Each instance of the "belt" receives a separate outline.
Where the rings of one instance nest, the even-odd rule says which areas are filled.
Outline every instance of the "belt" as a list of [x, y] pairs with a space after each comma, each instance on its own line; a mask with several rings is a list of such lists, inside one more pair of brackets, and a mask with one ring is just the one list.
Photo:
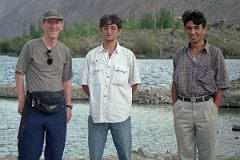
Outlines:
[[186, 97], [178, 96], [178, 100], [179, 98], [180, 100], [194, 103], [198, 102], [202, 102], [207, 101], [213, 97], [209, 95], [208, 96], [196, 97]]

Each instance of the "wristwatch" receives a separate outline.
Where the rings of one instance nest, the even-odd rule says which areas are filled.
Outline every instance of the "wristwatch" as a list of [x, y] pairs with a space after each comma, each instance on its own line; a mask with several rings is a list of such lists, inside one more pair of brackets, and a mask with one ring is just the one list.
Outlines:
[[72, 111], [73, 106], [72, 105], [68, 105], [67, 103], [66, 107], [70, 108]]

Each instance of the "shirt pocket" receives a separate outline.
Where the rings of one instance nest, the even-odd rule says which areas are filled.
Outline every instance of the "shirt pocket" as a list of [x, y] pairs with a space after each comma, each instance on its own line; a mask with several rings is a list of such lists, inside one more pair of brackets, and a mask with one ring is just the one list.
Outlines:
[[198, 69], [197, 76], [197, 80], [201, 81], [203, 84], [209, 85], [213, 85], [214, 83], [214, 70], [210, 70], [212, 69], [205, 67], [201, 67]]
[[93, 66], [90, 70], [90, 77], [89, 77], [91, 85], [92, 84], [96, 84], [94, 85], [98, 84], [102, 84], [104, 81], [104, 73], [103, 66], [101, 65], [95, 65], [97, 66]]
[[113, 71], [112, 84], [114, 84], [119, 85], [128, 83], [129, 73], [129, 67], [121, 65], [115, 65]]

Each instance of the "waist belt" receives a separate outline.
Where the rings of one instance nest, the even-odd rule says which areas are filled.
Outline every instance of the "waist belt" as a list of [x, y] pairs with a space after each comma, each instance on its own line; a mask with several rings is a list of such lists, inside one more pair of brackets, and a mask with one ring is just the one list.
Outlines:
[[194, 103], [198, 102], [202, 102], [207, 101], [213, 97], [209, 95], [208, 96], [196, 97], [186, 97], [178, 96], [178, 100], [179, 98], [180, 100]]

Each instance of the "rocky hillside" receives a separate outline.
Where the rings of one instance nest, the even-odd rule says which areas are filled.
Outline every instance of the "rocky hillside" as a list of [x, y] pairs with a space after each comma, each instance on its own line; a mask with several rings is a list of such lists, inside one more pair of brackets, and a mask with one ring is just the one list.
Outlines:
[[101, 15], [108, 13], [115, 13], [119, 14], [124, 18], [128, 18], [130, 14], [136, 19], [145, 13], [150, 11], [154, 12], [158, 10], [159, 8], [164, 7], [170, 10], [178, 16], [181, 16], [185, 9], [198, 9], [202, 11], [206, 14], [208, 19], [210, 23], [217, 22], [223, 20], [229, 24], [240, 24], [240, 11], [239, 13], [240, 5], [240, 0], [176, 0], [120, 0], [75, 0], [40, 0], [42, 1], [36, 0], [0, 0], [0, 39], [8, 39], [19, 35], [28, 30], [30, 24], [32, 23], [36, 25], [38, 24], [41, 16], [47, 9], [52, 8], [56, 8], [60, 10], [63, 14], [65, 18], [66, 25], [71, 25], [76, 22], [97, 21]]

